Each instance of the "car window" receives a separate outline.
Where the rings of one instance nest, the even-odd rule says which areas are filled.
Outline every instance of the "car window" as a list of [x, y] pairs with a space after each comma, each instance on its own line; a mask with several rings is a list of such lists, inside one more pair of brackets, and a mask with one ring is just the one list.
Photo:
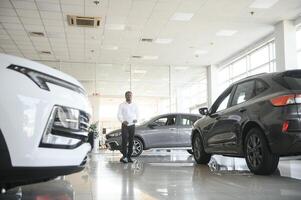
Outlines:
[[197, 117], [193, 116], [183, 116], [183, 114], [180, 121], [180, 125], [185, 126], [192, 126], [193, 124], [197, 119]]
[[217, 112], [221, 111], [227, 108], [228, 103], [230, 98], [230, 94], [232, 93], [229, 93], [223, 100], [219, 105], [216, 111]]
[[176, 124], [176, 116], [174, 115], [170, 116], [166, 116], [159, 118], [153, 122], [155, 123], [155, 124], [159, 126], [172, 126]]
[[268, 88], [266, 84], [262, 81], [256, 80], [256, 95], [260, 94], [261, 93], [267, 89]]
[[232, 106], [242, 103], [250, 99], [255, 96], [255, 92], [254, 85], [255, 87], [254, 81], [248, 81], [243, 83], [242, 83], [238, 85], [234, 94], [232, 102]]

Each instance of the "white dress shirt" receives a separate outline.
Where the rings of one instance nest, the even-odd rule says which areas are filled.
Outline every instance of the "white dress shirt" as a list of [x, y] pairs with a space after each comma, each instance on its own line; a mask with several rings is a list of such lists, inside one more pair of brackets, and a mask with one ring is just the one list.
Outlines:
[[137, 104], [124, 102], [119, 105], [118, 114], [117, 116], [119, 121], [122, 123], [122, 122], [126, 121], [128, 122], [128, 126], [134, 125], [134, 120], [138, 120], [138, 109], [136, 105]]

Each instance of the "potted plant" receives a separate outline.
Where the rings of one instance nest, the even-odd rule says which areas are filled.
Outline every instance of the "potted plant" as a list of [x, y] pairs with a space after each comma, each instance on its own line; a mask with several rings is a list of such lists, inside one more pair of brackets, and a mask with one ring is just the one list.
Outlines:
[[98, 122], [95, 122], [91, 124], [89, 128], [88, 141], [91, 145], [91, 146], [95, 153], [96, 151], [97, 153], [99, 146], [99, 135]]

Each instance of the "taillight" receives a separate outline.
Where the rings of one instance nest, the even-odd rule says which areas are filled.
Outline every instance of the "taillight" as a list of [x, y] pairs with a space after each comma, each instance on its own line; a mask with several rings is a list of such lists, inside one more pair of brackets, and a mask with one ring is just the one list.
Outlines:
[[289, 121], [285, 121], [282, 126], [282, 132], [287, 132], [289, 127]]
[[273, 105], [276, 106], [283, 106], [293, 104], [301, 104], [301, 95], [299, 94], [288, 94], [290, 95], [285, 95], [276, 97], [270, 100]]

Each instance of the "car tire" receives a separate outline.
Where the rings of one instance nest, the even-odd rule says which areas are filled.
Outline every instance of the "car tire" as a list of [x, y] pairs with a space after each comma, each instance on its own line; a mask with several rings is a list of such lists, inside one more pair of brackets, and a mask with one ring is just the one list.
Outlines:
[[256, 128], [252, 128], [247, 134], [246, 138], [244, 142], [244, 146], [245, 158], [248, 166], [251, 172], [257, 175], [269, 175], [273, 173], [274, 173], [277, 168], [279, 160], [279, 156], [271, 153], [270, 149], [269, 149], [267, 141], [263, 133], [260, 129]]
[[211, 154], [207, 154], [204, 149], [203, 142], [203, 141], [200, 135], [198, 134], [196, 134], [193, 138], [192, 142], [193, 152], [194, 157], [195, 161], [199, 164], [208, 164], [211, 158]]
[[136, 137], [134, 139], [133, 150], [132, 157], [137, 157], [142, 154], [144, 146], [143, 147], [143, 143], [142, 140]]
[[193, 150], [192, 149], [188, 149], [187, 152], [192, 155], [193, 155]]

